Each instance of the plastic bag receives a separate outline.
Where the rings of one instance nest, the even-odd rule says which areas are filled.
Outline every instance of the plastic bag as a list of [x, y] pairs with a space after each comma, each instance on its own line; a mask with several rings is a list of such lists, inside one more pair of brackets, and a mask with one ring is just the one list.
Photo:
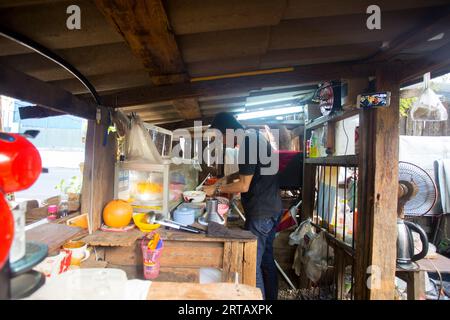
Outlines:
[[413, 121], [447, 121], [448, 115], [446, 110], [439, 98], [433, 91], [429, 86], [430, 80], [430, 74], [428, 73], [424, 75], [424, 84], [425, 88], [423, 92], [419, 98], [414, 104], [411, 110], [410, 114]]
[[71, 263], [72, 255], [72, 251], [63, 249], [58, 255], [46, 258], [43, 262], [34, 267], [34, 270], [43, 273], [47, 277], [54, 277], [60, 274], [66, 272], [69, 268]]
[[324, 232], [320, 232], [316, 237], [312, 239], [310, 243], [308, 248], [305, 253], [305, 258], [306, 263], [305, 272], [307, 277], [312, 281], [316, 283], [319, 281], [322, 275], [328, 268], [327, 253], [328, 247], [326, 238]]
[[162, 159], [147, 130], [144, 126], [142, 121], [138, 116], [134, 116], [131, 120], [131, 127], [126, 137], [126, 147], [125, 151], [127, 160], [132, 161], [147, 161], [153, 164], [162, 164]]
[[289, 236], [289, 242], [288, 240], [289, 245], [293, 246], [294, 245], [300, 245], [303, 243], [305, 234], [312, 231], [310, 221], [309, 219], [302, 222]]
[[302, 268], [302, 264], [304, 264], [308, 261], [305, 261], [305, 252], [309, 246], [309, 242], [305, 241], [305, 235], [309, 239], [314, 238], [316, 235], [313, 229], [309, 219], [303, 222], [297, 227], [295, 231], [290, 234], [289, 239], [289, 245], [297, 245], [297, 248], [295, 252], [292, 268], [295, 272], [297, 276], [301, 276], [300, 275]]

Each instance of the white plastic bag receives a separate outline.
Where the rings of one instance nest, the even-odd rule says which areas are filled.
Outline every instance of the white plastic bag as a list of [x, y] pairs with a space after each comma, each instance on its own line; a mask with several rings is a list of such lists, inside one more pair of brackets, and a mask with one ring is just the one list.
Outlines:
[[[293, 266], [292, 264], [292, 269], [294, 269], [297, 276], [300, 276], [302, 269], [302, 265], [306, 265], [308, 261], [307, 257], [305, 253], [309, 248], [310, 243], [311, 239], [313, 239], [318, 236], [312, 227], [310, 219], [304, 221], [299, 225], [295, 231], [290, 234], [289, 239], [289, 245], [297, 245], [297, 248], [295, 252]], [[305, 238], [310, 239], [305, 241]]]
[[446, 110], [439, 98], [430, 88], [426, 88], [418, 100], [414, 104], [411, 110], [411, 116], [413, 121], [446, 121], [448, 117]]
[[294, 245], [301, 245], [304, 239], [305, 234], [312, 231], [312, 227], [311, 226], [309, 218], [308, 220], [303, 221], [289, 236], [289, 242], [288, 240], [289, 245], [293, 246]]
[[147, 161], [153, 164], [162, 164], [162, 159], [147, 130], [144, 126], [139, 116], [134, 116], [131, 120], [131, 127], [126, 137], [126, 157], [128, 161]]
[[443, 105], [439, 98], [430, 87], [430, 74], [428, 73], [424, 75], [424, 84], [425, 88], [423, 92], [419, 98], [414, 104], [412, 108], [410, 114], [413, 121], [447, 121], [448, 117], [447, 111]]

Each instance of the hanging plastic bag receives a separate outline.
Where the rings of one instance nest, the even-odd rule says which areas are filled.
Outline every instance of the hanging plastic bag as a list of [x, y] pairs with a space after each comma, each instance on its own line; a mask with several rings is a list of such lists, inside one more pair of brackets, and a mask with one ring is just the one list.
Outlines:
[[126, 137], [126, 148], [125, 148], [127, 160], [132, 161], [144, 161], [149, 162], [153, 164], [162, 164], [162, 159], [147, 130], [144, 126], [139, 116], [133, 116], [131, 120], [131, 127]]
[[428, 73], [424, 75], [424, 84], [425, 88], [423, 92], [419, 98], [414, 104], [411, 110], [410, 114], [413, 121], [447, 121], [448, 115], [446, 110], [439, 98], [430, 87], [430, 74]]

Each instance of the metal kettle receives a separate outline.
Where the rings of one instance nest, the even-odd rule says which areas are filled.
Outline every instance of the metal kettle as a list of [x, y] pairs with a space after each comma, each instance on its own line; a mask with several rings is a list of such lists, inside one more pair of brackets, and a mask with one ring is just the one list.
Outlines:
[[[429, 245], [428, 238], [424, 230], [418, 225], [409, 221], [405, 221], [399, 218], [397, 220], [397, 229], [398, 233], [397, 238], [397, 264], [400, 268], [404, 268], [408, 269], [415, 268], [415, 264], [413, 262], [424, 258], [427, 254]], [[414, 254], [414, 239], [411, 231], [417, 232], [419, 234], [422, 245], [422, 250], [419, 254]]]

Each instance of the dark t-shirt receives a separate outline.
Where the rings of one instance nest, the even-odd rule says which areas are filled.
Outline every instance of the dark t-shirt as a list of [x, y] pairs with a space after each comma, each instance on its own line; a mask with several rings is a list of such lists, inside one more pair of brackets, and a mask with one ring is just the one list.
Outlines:
[[246, 216], [251, 217], [265, 218], [270, 217], [275, 217], [279, 215], [282, 209], [282, 205], [277, 173], [278, 165], [275, 171], [270, 168], [272, 164], [277, 165], [278, 163], [272, 163], [270, 160], [273, 151], [268, 141], [260, 134], [253, 130], [246, 132], [245, 143], [240, 147], [239, 154], [239, 175], [253, 175], [253, 177], [248, 192], [241, 194], [242, 203]]

